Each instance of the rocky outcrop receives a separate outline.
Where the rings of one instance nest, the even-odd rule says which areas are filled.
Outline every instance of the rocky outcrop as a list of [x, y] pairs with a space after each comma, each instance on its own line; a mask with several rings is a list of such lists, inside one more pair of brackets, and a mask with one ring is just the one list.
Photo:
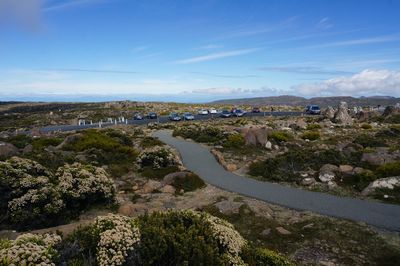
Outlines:
[[267, 128], [250, 128], [244, 127], [246, 128], [241, 128], [237, 129], [238, 132], [242, 134], [245, 140], [245, 144], [248, 145], [259, 145], [264, 146], [267, 142], [268, 131]]
[[70, 135], [65, 138], [62, 143], [61, 143], [55, 148], [60, 149], [61, 149], [66, 146], [75, 142], [83, 135], [79, 133], [76, 134]]
[[13, 144], [4, 142], [0, 142], [0, 157], [5, 158], [6, 158], [18, 155], [19, 154], [19, 150]]
[[389, 148], [382, 147], [376, 148], [374, 152], [365, 153], [364, 152], [360, 161], [365, 162], [371, 165], [378, 166], [382, 165], [386, 163], [390, 163], [400, 159], [400, 153], [399, 151], [395, 152], [389, 152]]
[[360, 121], [358, 122], [366, 122], [370, 120], [371, 118], [378, 117], [380, 114], [378, 112], [374, 111], [361, 111], [356, 114], [356, 118]]
[[383, 114], [383, 116], [388, 117], [386, 116], [396, 115], [400, 114], [400, 108], [396, 106], [387, 106], [384, 111]]
[[245, 203], [240, 202], [236, 202], [227, 200], [223, 200], [214, 204], [215, 207], [222, 213], [226, 215], [238, 214], [240, 209], [240, 207]]
[[374, 193], [377, 189], [389, 189], [391, 190], [395, 188], [396, 187], [400, 187], [400, 176], [396, 176], [392, 177], [382, 178], [374, 181], [370, 184], [362, 191], [362, 195], [366, 196], [367, 195]]
[[334, 116], [333, 121], [336, 123], [343, 125], [351, 125], [353, 122], [351, 117], [348, 112], [348, 106], [346, 102], [341, 102]]

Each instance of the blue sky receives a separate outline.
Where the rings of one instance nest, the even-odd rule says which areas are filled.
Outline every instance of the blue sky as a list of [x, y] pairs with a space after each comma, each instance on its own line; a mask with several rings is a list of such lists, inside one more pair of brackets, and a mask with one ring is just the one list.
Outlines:
[[316, 96], [347, 95], [358, 96], [380, 95], [400, 96], [400, 1], [390, 0], [287, 1], [223, 0], [182, 1], [122, 0], [0, 0], [0, 99], [49, 100], [101, 100], [110, 99], [200, 101], [225, 98], [264, 96], [287, 94], [309, 97]]

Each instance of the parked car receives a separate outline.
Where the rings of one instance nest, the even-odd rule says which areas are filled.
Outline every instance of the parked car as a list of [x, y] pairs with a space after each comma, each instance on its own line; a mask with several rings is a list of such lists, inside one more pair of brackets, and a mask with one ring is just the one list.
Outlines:
[[223, 110], [220, 114], [220, 117], [224, 118], [228, 118], [231, 117], [232, 113], [227, 110]]
[[177, 113], [174, 112], [169, 114], [169, 119], [172, 121], [179, 121], [181, 120], [181, 116]]
[[187, 112], [183, 114], [182, 119], [185, 120], [194, 120], [195, 118], [193, 114], [189, 112]]
[[135, 113], [133, 117], [134, 120], [143, 120], [143, 115], [140, 113]]
[[217, 114], [218, 112], [215, 108], [211, 108], [211, 110], [210, 108], [208, 112], [211, 114]]
[[253, 107], [252, 110], [253, 113], [260, 113], [261, 111], [259, 107]]
[[198, 112], [199, 115], [208, 115], [208, 110], [204, 109], [200, 109]]
[[241, 109], [235, 109], [232, 113], [233, 115], [237, 117], [241, 117], [245, 115], [246, 112]]
[[306, 107], [306, 113], [310, 114], [314, 114], [317, 115], [321, 114], [321, 110], [319, 106], [317, 105], [310, 105]]
[[149, 114], [148, 112], [147, 118], [150, 119], [157, 119], [157, 114], [154, 112], [150, 112]]

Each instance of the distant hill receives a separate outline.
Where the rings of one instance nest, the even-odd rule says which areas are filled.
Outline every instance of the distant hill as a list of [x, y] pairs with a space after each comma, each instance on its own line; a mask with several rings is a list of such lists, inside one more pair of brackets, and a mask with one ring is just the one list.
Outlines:
[[336, 106], [342, 101], [347, 102], [349, 106], [372, 106], [383, 105], [381, 106], [394, 105], [400, 102], [400, 98], [397, 98], [389, 96], [381, 96], [361, 97], [357, 98], [349, 96], [321, 97], [316, 97], [308, 99], [302, 97], [287, 95], [280, 96], [262, 97], [249, 98], [235, 99], [221, 100], [213, 101], [212, 104], [246, 105], [258, 106], [269, 105], [277, 105], [300, 106], [304, 106], [312, 104], [320, 105], [321, 107], [332, 106]]

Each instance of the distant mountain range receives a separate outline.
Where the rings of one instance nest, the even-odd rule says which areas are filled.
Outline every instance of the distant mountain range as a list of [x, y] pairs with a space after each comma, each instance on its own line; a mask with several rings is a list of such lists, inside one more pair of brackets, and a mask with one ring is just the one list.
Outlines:
[[393, 97], [389, 96], [381, 96], [359, 97], [359, 98], [348, 96], [322, 97], [307, 98], [295, 96], [287, 95], [280, 96], [262, 97], [236, 99], [220, 100], [210, 102], [213, 104], [245, 105], [259, 106], [268, 105], [277, 105], [300, 106], [304, 106], [313, 104], [318, 105], [322, 107], [332, 106], [336, 106], [342, 101], [347, 102], [349, 106], [375, 106], [380, 105], [384, 106], [391, 105], [395, 105], [396, 103], [400, 103], [400, 98]]

